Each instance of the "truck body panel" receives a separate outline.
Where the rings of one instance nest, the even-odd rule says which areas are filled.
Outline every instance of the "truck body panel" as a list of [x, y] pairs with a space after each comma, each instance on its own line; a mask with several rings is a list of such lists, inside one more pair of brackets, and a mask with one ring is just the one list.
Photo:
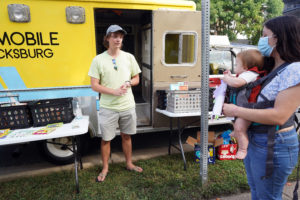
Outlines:
[[[98, 54], [106, 50], [102, 43], [103, 37], [108, 26], [112, 24], [118, 24], [128, 32], [123, 42], [123, 50], [134, 55], [142, 71], [140, 75], [140, 84], [132, 88], [136, 102], [138, 132], [152, 132], [156, 130], [167, 130], [169, 126], [169, 119], [155, 112], [157, 101], [156, 91], [169, 89], [170, 84], [180, 82], [187, 82], [190, 88], [201, 88], [201, 12], [197, 11], [194, 1], [168, 0], [36, 0], [2, 0], [0, 4], [0, 26], [4, 28], [0, 29], [0, 103], [16, 101], [25, 102], [42, 99], [53, 99], [71, 97], [78, 99], [81, 108], [84, 115], [90, 115], [89, 133], [93, 136], [102, 136], [98, 126], [99, 94], [93, 91], [90, 86], [90, 77], [87, 75], [93, 58]], [[15, 6], [22, 7], [26, 12], [21, 15], [28, 15], [29, 21], [19, 22], [21, 14], [11, 15], [11, 9]], [[192, 119], [187, 118], [182, 121], [188, 122]], [[75, 13], [69, 12], [72, 8]], [[12, 96], [18, 96], [17, 100]]]

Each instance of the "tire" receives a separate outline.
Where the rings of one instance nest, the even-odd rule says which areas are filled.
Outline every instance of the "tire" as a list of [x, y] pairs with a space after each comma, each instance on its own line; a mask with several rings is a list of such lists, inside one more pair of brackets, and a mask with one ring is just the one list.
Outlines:
[[[54, 164], [60, 165], [69, 164], [74, 162], [74, 153], [68, 149], [69, 147], [72, 151], [73, 149], [72, 142], [72, 138], [70, 137], [66, 137], [62, 138], [56, 138], [43, 141], [39, 143], [39, 147], [45, 159]], [[54, 144], [52, 143], [60, 143], [64, 145]], [[81, 145], [78, 145], [78, 149], [79, 147]], [[80, 142], [77, 143], [80, 144]]]

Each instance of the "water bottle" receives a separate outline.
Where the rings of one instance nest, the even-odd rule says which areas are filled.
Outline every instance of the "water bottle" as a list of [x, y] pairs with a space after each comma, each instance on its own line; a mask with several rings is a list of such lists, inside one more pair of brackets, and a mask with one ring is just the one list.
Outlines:
[[74, 114], [77, 118], [82, 116], [82, 112], [80, 107], [79, 104], [78, 100], [76, 99], [74, 99], [73, 102], [73, 107], [74, 105], [73, 110]]
[[82, 112], [80, 106], [79, 107], [79, 102], [77, 102], [76, 105], [76, 112], [75, 113], [76, 117], [81, 117], [82, 116]]

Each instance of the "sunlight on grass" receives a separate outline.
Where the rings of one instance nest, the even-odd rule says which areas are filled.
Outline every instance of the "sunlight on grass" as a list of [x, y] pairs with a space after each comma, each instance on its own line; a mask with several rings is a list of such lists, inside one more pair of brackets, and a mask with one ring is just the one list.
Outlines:
[[[113, 164], [110, 165], [110, 171], [104, 183], [95, 183], [95, 178], [100, 170], [101, 166], [85, 169], [79, 171], [80, 193], [76, 195], [75, 188], [74, 171], [65, 171], [45, 176], [39, 176], [19, 179], [12, 181], [1, 183], [0, 192], [0, 199], [21, 200], [19, 199], [33, 200], [62, 199], [66, 200], [71, 199], [110, 199], [114, 200], [121, 199], [135, 200], [136, 199], [142, 200], [179, 199], [207, 199], [220, 196], [243, 192], [249, 190], [244, 168], [242, 161], [221, 161], [217, 160], [215, 164], [209, 165], [208, 174], [209, 178], [207, 184], [201, 186], [200, 171], [200, 165], [194, 161], [194, 153], [186, 153], [187, 165], [187, 171], [183, 171], [183, 162], [180, 154], [174, 154], [170, 156], [164, 156], [146, 160], [142, 160], [136, 163], [144, 169], [143, 173], [130, 172], [125, 169], [125, 163]], [[295, 181], [295, 170], [293, 174], [290, 178]]]

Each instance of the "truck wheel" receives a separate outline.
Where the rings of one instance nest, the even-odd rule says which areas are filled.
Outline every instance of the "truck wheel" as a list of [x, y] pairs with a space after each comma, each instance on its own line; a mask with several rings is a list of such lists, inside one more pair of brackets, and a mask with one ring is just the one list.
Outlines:
[[[68, 149], [69, 147], [72, 151], [73, 150], [71, 137], [63, 137], [65, 138], [60, 138], [50, 139], [46, 141], [42, 141], [39, 145], [40, 148], [42, 153], [49, 162], [60, 165], [68, 164], [74, 162], [74, 153]], [[53, 144], [55, 143], [61, 143], [59, 144]], [[79, 147], [81, 145], [78, 145], [78, 149]]]

